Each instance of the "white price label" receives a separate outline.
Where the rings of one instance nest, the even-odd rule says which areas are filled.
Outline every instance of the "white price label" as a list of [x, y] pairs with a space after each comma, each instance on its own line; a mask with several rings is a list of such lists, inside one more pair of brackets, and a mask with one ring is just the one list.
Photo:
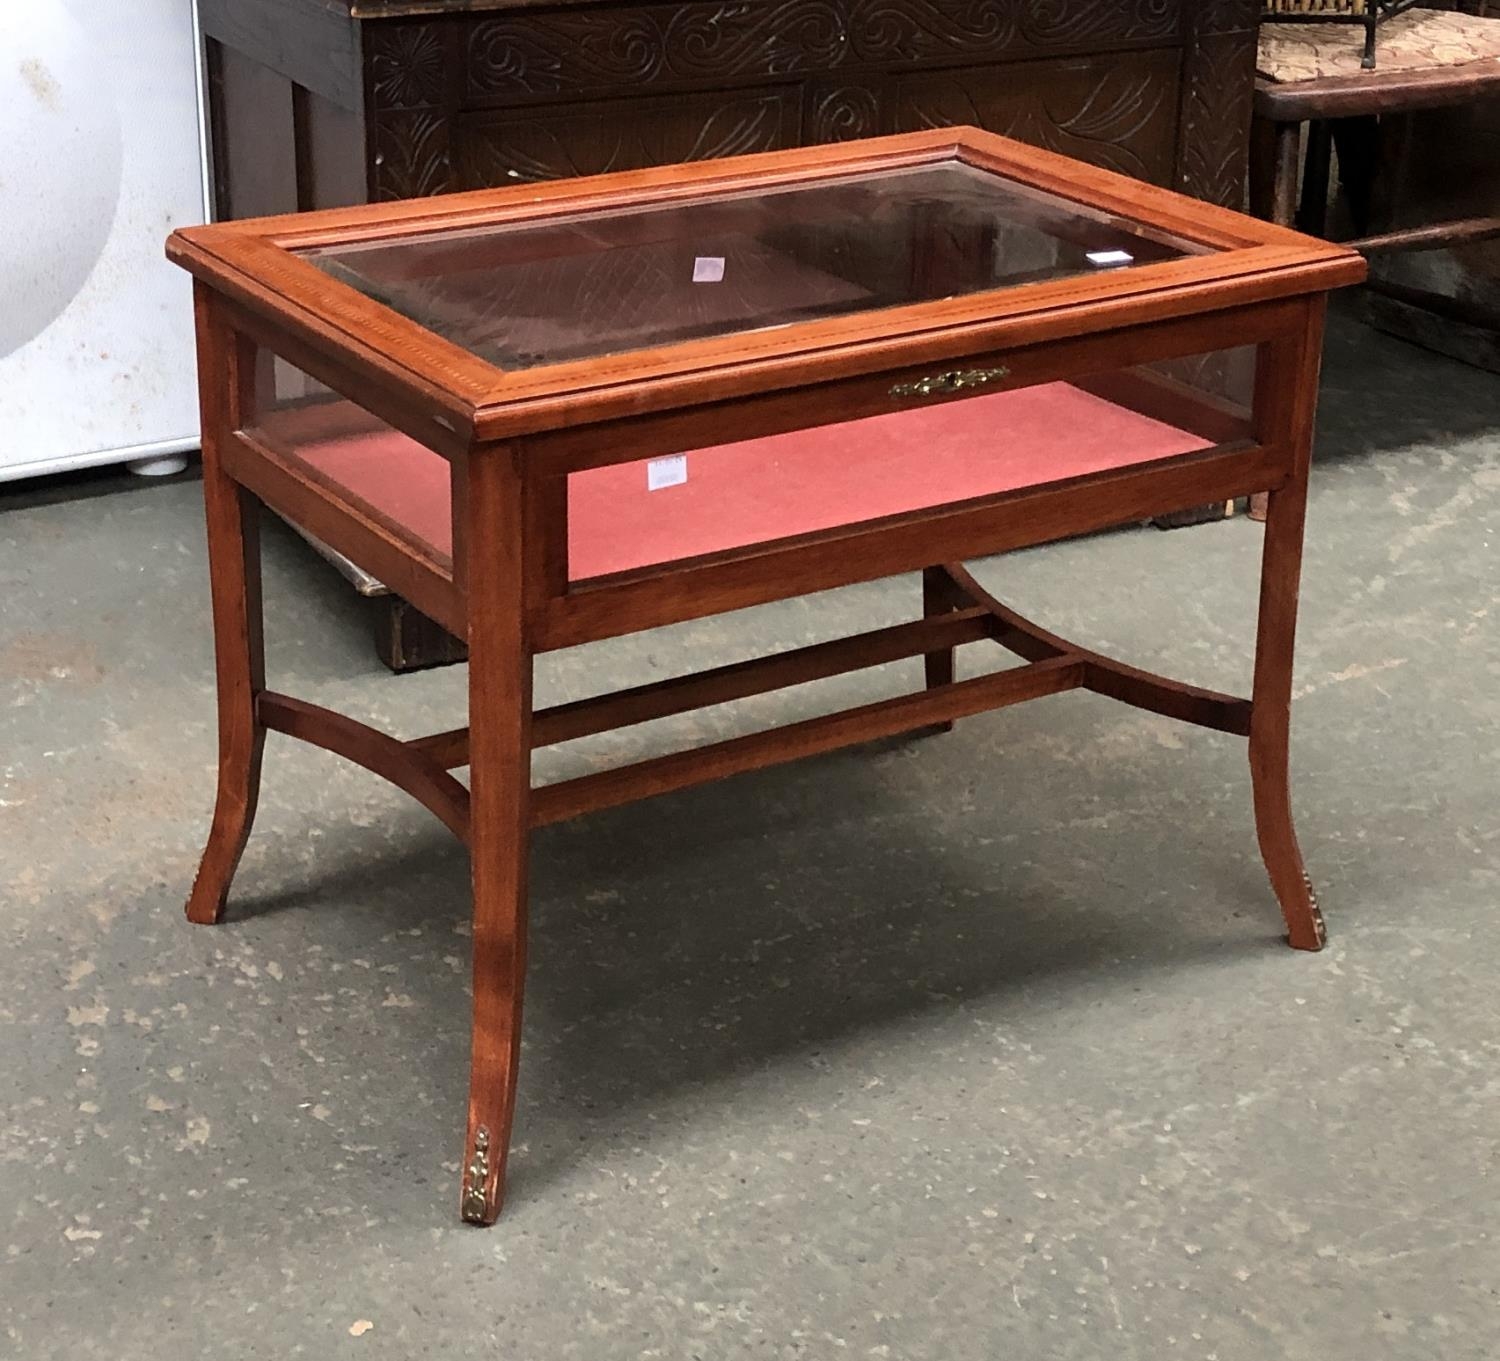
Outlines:
[[648, 491], [654, 491], [685, 483], [687, 479], [687, 455], [677, 455], [647, 461], [647, 481]]
[[1123, 250], [1107, 250], [1086, 253], [1090, 263], [1098, 267], [1115, 267], [1129, 265], [1135, 261], [1132, 254]]
[[697, 257], [694, 262], [693, 277], [693, 283], [714, 283], [723, 280], [725, 269], [725, 259], [721, 257]]

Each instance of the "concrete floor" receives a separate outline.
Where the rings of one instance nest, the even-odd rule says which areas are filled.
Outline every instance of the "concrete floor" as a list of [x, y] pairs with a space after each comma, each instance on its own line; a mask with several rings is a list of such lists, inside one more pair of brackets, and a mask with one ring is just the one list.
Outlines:
[[[1075, 694], [967, 722], [953, 735], [840, 755], [595, 817], [540, 834], [534, 852], [533, 954], [511, 1200], [493, 1231], [455, 1222], [467, 1050], [466, 858], [427, 814], [359, 770], [273, 737], [262, 810], [225, 927], [189, 928], [179, 915], [211, 809], [214, 760], [210, 642], [197, 484], [107, 480], [0, 495], [0, 1353], [33, 1360], [88, 1357], [967, 1358], [1493, 1358], [1500, 1354], [1500, 995], [1496, 924], [1500, 735], [1500, 382], [1344, 324], [1333, 333], [1310, 529], [1295, 760], [1301, 834], [1333, 933], [1321, 957], [1290, 953], [1254, 849], [1242, 744]], [[1064, 631], [1225, 689], [1246, 678], [1260, 528], [1243, 521], [1171, 534], [1141, 528], [979, 565], [982, 579]], [[277, 685], [413, 734], [460, 719], [462, 669], [392, 679], [372, 659], [365, 624], [324, 565], [279, 526], [267, 536], [269, 657]], [[901, 579], [544, 660], [539, 689], [548, 700], [910, 615], [917, 585]], [[700, 736], [891, 691], [910, 671], [827, 685], [697, 721]], [[682, 741], [681, 723], [629, 732], [539, 760], [542, 778]]]

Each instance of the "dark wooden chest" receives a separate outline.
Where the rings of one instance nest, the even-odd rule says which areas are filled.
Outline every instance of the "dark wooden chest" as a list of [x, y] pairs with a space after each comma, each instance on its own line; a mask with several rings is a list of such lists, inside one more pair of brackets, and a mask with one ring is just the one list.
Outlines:
[[218, 212], [225, 217], [439, 193], [529, 179], [579, 175], [960, 123], [981, 126], [1223, 203], [1240, 203], [1252, 87], [1257, 0], [694, 0], [683, 3], [506, 3], [502, 0], [202, 0], [209, 49]]

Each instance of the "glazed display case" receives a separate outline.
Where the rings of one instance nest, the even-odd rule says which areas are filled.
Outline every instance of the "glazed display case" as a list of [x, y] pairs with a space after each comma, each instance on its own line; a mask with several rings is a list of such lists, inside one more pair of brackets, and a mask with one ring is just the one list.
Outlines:
[[[1306, 495], [1326, 293], [1365, 275], [1357, 253], [974, 129], [954, 129], [429, 200], [223, 225], [176, 234], [169, 252], [196, 276], [221, 742], [219, 803], [188, 911], [195, 922], [219, 921], [254, 812], [266, 731], [289, 733], [368, 767], [421, 801], [470, 847], [474, 901], [473, 1051], [461, 1210], [483, 1224], [499, 1209], [514, 1105], [525, 960], [528, 838], [545, 824], [870, 739], [939, 730], [989, 709], [1079, 689], [1247, 739], [1259, 842], [1294, 947], [1320, 949], [1325, 933], [1293, 833], [1288, 777], [1292, 659]], [[1144, 672], [1024, 618], [981, 587], [962, 561], [1261, 491], [1269, 494], [1256, 660], [1248, 696], [1225, 694]], [[468, 725], [406, 740], [269, 687], [263, 661], [255, 523], [266, 505], [386, 581], [470, 648]], [[903, 572], [921, 575], [920, 614], [909, 623], [547, 709], [532, 706], [533, 657], [548, 651]], [[839, 674], [920, 657], [921, 689], [784, 726], [533, 788], [533, 749]], [[1022, 664], [958, 679], [955, 649], [982, 643]]]

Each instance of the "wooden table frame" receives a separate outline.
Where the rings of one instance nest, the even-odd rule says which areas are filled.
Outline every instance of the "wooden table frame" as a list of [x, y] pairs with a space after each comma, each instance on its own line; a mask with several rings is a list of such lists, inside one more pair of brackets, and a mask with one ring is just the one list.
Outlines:
[[[990, 709], [1078, 688], [1248, 739], [1259, 843], [1294, 947], [1318, 950], [1325, 934], [1294, 833], [1287, 776], [1293, 641], [1326, 290], [1362, 278], [1363, 263], [1348, 251], [970, 129], [952, 130], [507, 191], [198, 229], [174, 235], [168, 253], [195, 273], [204, 434], [204, 476], [219, 694], [220, 772], [213, 824], [187, 909], [192, 922], [218, 922], [255, 813], [265, 733], [281, 731], [362, 764], [422, 802], [471, 849], [474, 991], [471, 1080], [462, 1190], [463, 1218], [489, 1224], [500, 1210], [514, 1105], [526, 947], [527, 847], [531, 829], [585, 812], [893, 734], [941, 728]], [[514, 373], [500, 371], [329, 279], [285, 247], [383, 236], [622, 201], [632, 203], [954, 156], [1215, 246], [1216, 252], [1156, 265]], [[747, 437], [898, 410], [912, 403], [910, 383], [939, 371], [1012, 368], [1012, 388], [1247, 343], [1259, 347], [1253, 435], [1196, 454], [570, 584], [565, 556], [568, 473]], [[1252, 695], [1244, 699], [1163, 679], [1052, 635], [991, 597], [960, 561], [1264, 490], [1270, 493]], [[256, 521], [262, 503], [334, 545], [469, 643], [469, 727], [403, 742], [346, 716], [266, 688]], [[921, 568], [922, 617], [906, 624], [553, 708], [533, 708], [532, 657], [548, 650]], [[447, 559], [381, 515], [358, 508], [254, 433], [255, 366], [273, 351], [451, 462], [454, 552]], [[915, 655], [926, 659], [922, 691], [540, 788], [530, 785], [533, 748]], [[953, 648], [988, 638], [1026, 661], [1026, 666], [955, 681]], [[1188, 404], [1179, 417], [1214, 433], [1213, 414]], [[449, 772], [468, 764], [468, 789]]]

